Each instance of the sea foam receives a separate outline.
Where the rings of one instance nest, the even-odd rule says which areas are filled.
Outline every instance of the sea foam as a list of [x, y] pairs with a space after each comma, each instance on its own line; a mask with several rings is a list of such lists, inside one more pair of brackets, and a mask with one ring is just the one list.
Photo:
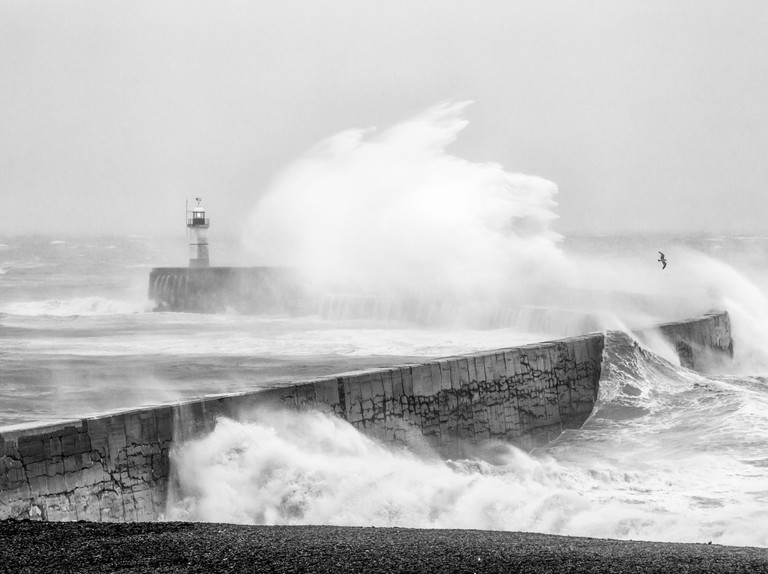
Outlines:
[[0, 313], [11, 315], [28, 316], [48, 316], [59, 317], [113, 315], [124, 315], [142, 313], [150, 310], [148, 302], [133, 302], [96, 297], [81, 297], [83, 298], [59, 299], [51, 299], [39, 301], [23, 301], [10, 303], [0, 306]]

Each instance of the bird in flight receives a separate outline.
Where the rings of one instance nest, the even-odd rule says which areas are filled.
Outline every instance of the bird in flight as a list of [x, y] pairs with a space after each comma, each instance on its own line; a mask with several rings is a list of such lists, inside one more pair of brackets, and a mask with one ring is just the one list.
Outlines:
[[662, 263], [662, 269], [665, 269], [667, 265], [667, 260], [665, 257], [664, 253], [659, 251], [660, 257], [661, 258], [657, 260]]

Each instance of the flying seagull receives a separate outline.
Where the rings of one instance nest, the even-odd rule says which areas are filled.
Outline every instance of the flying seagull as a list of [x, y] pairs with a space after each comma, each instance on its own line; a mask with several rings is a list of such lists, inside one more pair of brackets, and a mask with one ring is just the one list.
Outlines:
[[661, 258], [657, 260], [662, 263], [662, 269], [665, 269], [667, 265], [667, 261], [665, 257], [664, 253], [659, 251], [660, 257]]

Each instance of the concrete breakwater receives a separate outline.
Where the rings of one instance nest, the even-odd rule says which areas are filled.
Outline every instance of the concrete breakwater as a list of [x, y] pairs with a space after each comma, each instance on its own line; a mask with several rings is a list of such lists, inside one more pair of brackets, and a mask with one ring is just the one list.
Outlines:
[[638, 332], [641, 341], [647, 332], [657, 332], [674, 346], [682, 366], [704, 372], [708, 372], [718, 368], [732, 359], [733, 355], [733, 341], [731, 335], [730, 317], [727, 313], [718, 314], [714, 313], [709, 315], [708, 327], [704, 330], [697, 319], [667, 323]]
[[305, 298], [294, 270], [282, 267], [215, 267], [197, 268], [176, 267], [172, 268], [153, 268], [150, 273], [149, 284], [149, 299], [154, 302], [157, 310], [170, 311], [216, 313], [231, 308], [242, 313], [257, 313], [293, 310]]
[[[579, 427], [590, 416], [597, 396], [603, 359], [604, 335], [599, 333], [566, 339], [435, 360], [423, 363], [334, 376], [285, 387], [105, 415], [34, 428], [0, 430], [0, 517], [54, 520], [130, 521], [155, 519], [163, 514], [173, 478], [168, 454], [173, 445], [211, 430], [220, 416], [239, 418], [251, 416], [260, 408], [316, 409], [339, 416], [369, 436], [417, 449], [427, 446], [444, 456], [462, 456], [487, 439], [501, 439], [526, 448], [553, 440], [563, 429]], [[687, 355], [693, 367], [700, 368], [697, 357], [733, 354], [728, 315], [721, 313], [664, 325], [657, 331], [679, 350], [691, 349]]]

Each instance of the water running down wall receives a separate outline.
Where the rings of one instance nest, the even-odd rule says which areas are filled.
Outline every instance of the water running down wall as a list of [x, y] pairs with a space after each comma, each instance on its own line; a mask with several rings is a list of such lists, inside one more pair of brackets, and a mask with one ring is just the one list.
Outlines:
[[[487, 439], [501, 439], [526, 448], [553, 440], [563, 429], [580, 427], [589, 416], [596, 400], [600, 378], [604, 335], [596, 334], [437, 360], [424, 363], [336, 376], [286, 387], [111, 414], [35, 428], [0, 430], [0, 518], [26, 518], [48, 520], [132, 521], [156, 519], [163, 514], [173, 480], [168, 455], [172, 446], [211, 430], [220, 416], [237, 418], [263, 408], [317, 409], [337, 415], [371, 437], [416, 449], [427, 447], [446, 457], [465, 456]], [[663, 325], [657, 331], [674, 345], [686, 365], [703, 371], [712, 357], [727, 358], [733, 355], [729, 319], [726, 313], [715, 313], [691, 320]]]

